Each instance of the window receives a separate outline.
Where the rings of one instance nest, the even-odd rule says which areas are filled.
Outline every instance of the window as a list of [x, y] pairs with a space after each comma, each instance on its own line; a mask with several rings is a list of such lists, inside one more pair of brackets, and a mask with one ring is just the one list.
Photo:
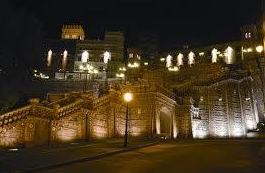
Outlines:
[[246, 32], [248, 33], [245, 33], [245, 38], [248, 39], [252, 37], [252, 34], [250, 32]]
[[248, 33], [248, 38], [251, 38], [251, 33]]
[[248, 36], [248, 33], [245, 33], [245, 37], [247, 40]]

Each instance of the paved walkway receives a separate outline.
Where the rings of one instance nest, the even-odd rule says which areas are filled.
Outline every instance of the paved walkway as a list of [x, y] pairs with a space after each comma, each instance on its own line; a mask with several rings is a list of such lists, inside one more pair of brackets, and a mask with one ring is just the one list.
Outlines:
[[[40, 170], [45, 167], [53, 167], [53, 165], [61, 165], [73, 163], [80, 162], [80, 160], [86, 161], [87, 160], [91, 160], [99, 158], [118, 153], [124, 152], [123, 144], [123, 140], [119, 140], [115, 139], [117, 140], [99, 141], [92, 143], [73, 143], [69, 145], [60, 146], [54, 147], [42, 147], [30, 148], [14, 151], [10, 150], [6, 151], [0, 151], [0, 173], [13, 172], [26, 172], [36, 170]], [[136, 147], [141, 147], [152, 144], [158, 142], [154, 140], [146, 140], [144, 141], [130, 141], [129, 146], [126, 150], [130, 150]]]
[[87, 172], [96, 173], [258, 173], [265, 172], [265, 140], [193, 140], [187, 141], [183, 141], [163, 143], [118, 154], [113, 155], [96, 160], [94, 160], [66, 165], [50, 169], [46, 169], [39, 172], [44, 173], [89, 173]]

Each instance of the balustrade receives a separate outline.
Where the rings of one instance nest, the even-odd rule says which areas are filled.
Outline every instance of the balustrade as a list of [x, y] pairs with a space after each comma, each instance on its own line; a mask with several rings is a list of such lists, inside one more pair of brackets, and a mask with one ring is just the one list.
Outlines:
[[2, 115], [0, 115], [0, 126], [8, 125], [8, 124], [21, 119], [25, 118], [30, 112], [31, 106], [26, 106], [24, 107], [23, 107], [19, 109], [6, 113]]

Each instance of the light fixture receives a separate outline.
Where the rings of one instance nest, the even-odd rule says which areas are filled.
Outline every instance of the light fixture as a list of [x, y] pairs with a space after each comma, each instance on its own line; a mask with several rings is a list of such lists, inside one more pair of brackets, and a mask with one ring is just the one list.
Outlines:
[[200, 56], [204, 56], [206, 54], [204, 52], [200, 52], [199, 55]]
[[248, 48], [247, 51], [248, 52], [252, 52], [254, 50], [252, 48]]
[[117, 72], [116, 77], [120, 78], [124, 78], [125, 76], [125, 74], [123, 73], [118, 73]]
[[183, 54], [179, 53], [177, 57], [177, 66], [179, 66], [183, 65], [183, 58], [184, 58]]
[[195, 54], [192, 52], [191, 51], [188, 55], [188, 64], [190, 65], [195, 63], [195, 59], [193, 58], [195, 58]]
[[104, 52], [103, 56], [104, 56], [103, 60], [106, 65], [110, 59], [111, 61], [111, 53], [107, 51], [105, 52]]
[[131, 68], [138, 68], [140, 66], [139, 63], [135, 62], [133, 63], [128, 63], [128, 67]]
[[82, 63], [86, 63], [87, 62], [89, 57], [89, 53], [86, 51], [84, 51], [81, 56], [81, 61]]
[[63, 54], [62, 65], [63, 70], [67, 69], [66, 68], [67, 62], [67, 58], [68, 54], [67, 50], [64, 50]]
[[120, 66], [119, 71], [126, 71], [126, 68], [125, 67], [121, 67]]
[[263, 46], [260, 45], [256, 47], [256, 51], [259, 53], [261, 53], [263, 50]]
[[52, 53], [54, 53], [50, 50], [48, 51], [47, 62], [47, 66], [50, 67], [51, 66], [52, 58]]
[[170, 55], [169, 54], [166, 58], [166, 67], [168, 68], [172, 66], [172, 61], [173, 57]]
[[176, 66], [172, 67], [169, 67], [168, 70], [174, 72], [179, 71], [179, 68]]
[[225, 60], [226, 64], [233, 64], [234, 52], [233, 48], [232, 48], [229, 46], [228, 46], [225, 52]]
[[216, 63], [217, 61], [217, 57], [218, 53], [217, 55], [218, 50], [214, 48], [211, 53], [212, 53], [212, 63]]
[[124, 101], [128, 103], [132, 101], [133, 97], [132, 93], [128, 92], [124, 94], [123, 97]]

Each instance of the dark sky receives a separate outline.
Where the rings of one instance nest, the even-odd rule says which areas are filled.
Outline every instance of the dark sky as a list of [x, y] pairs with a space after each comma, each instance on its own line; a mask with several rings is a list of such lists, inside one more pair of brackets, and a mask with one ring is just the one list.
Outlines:
[[209, 44], [226, 40], [233, 40], [239, 38], [239, 29], [241, 25], [247, 24], [258, 23], [261, 9], [260, 4], [260, 0], [192, 0], [126, 0], [65, 0], [0, 0], [0, 67], [3, 71], [0, 75], [0, 98], [6, 102], [10, 96], [16, 97], [22, 93], [21, 87], [26, 81], [26, 75], [30, 80], [30, 73], [32, 69], [43, 65], [43, 58], [40, 53], [41, 51], [41, 41], [46, 37], [59, 37], [62, 24], [67, 23], [80, 23], [84, 26], [89, 36], [94, 36], [101, 33], [105, 30], [116, 29], [125, 31], [127, 39], [129, 43], [137, 43], [137, 38], [141, 32], [156, 32], [159, 38], [160, 48], [166, 49], [185, 44]]
[[47, 0], [43, 1], [37, 0], [11, 0], [15, 8], [22, 9], [27, 13], [38, 19], [42, 25], [46, 36], [51, 37], [58, 37], [60, 33], [60, 28], [63, 23], [80, 23], [84, 26], [88, 34], [93, 36], [105, 29], [117, 29], [125, 31], [129, 42], [134, 42], [139, 32], [154, 32], [158, 34], [161, 44], [171, 46], [179, 44], [204, 44], [226, 40], [233, 40], [239, 37], [239, 29], [241, 25], [248, 24], [257, 23], [261, 12], [261, 0], [170, 0], [95, 0]]

